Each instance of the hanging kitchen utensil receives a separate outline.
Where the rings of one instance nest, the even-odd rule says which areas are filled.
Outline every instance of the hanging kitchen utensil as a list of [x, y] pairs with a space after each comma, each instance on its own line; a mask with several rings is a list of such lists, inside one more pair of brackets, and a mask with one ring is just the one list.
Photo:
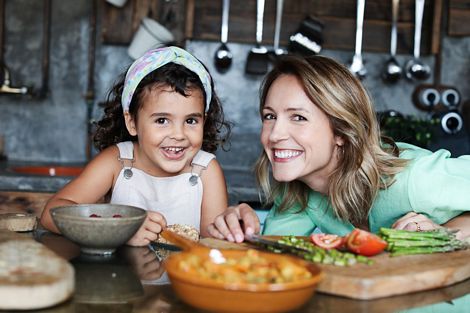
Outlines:
[[163, 15], [161, 23], [167, 28], [170, 29], [177, 27], [177, 16], [175, 12], [175, 6], [178, 0], [165, 0], [165, 4], [163, 7]]
[[0, 27], [0, 67], [1, 65], [0, 72], [1, 83], [0, 90], [0, 94], [27, 94], [30, 90], [26, 87], [11, 87], [10, 72], [8, 68], [5, 63], [4, 56], [4, 44], [5, 22], [5, 0], [0, 0], [0, 16], [1, 20]]
[[356, 28], [355, 51], [351, 64], [349, 66], [350, 71], [360, 79], [366, 78], [367, 71], [364, 65], [361, 51], [362, 49], [363, 25], [364, 20], [365, 0], [357, 0], [357, 5]]
[[266, 47], [262, 46], [263, 20], [264, 14], [265, 0], [257, 0], [257, 4], [256, 35], [256, 45], [250, 51], [248, 55], [245, 70], [246, 73], [250, 74], [261, 75], [266, 73], [268, 68], [268, 60], [267, 53], [268, 51]]
[[392, 23], [391, 32], [390, 53], [390, 57], [386, 63], [386, 65], [382, 77], [386, 82], [393, 83], [397, 82], [401, 78], [402, 74], [402, 69], [396, 58], [397, 42], [397, 23], [399, 8], [399, 0], [392, 0]]
[[433, 85], [429, 85], [421, 85], [416, 88], [412, 95], [412, 99], [416, 107], [422, 110], [431, 112], [436, 110], [441, 99], [439, 90]]
[[[464, 154], [468, 140], [465, 134], [461, 132], [465, 124], [465, 106], [461, 106], [461, 95], [457, 89], [453, 86], [441, 84], [441, 74], [442, 48], [436, 56], [434, 68], [434, 83], [430, 84], [427, 83], [418, 85], [413, 92], [412, 99], [417, 108], [430, 112], [430, 118], [438, 120], [441, 132], [447, 136], [460, 136], [464, 144], [456, 144], [461, 148]], [[416, 68], [406, 73], [413, 79], [420, 79], [421, 75], [425, 74], [430, 77], [430, 70], [428, 66], [419, 61], [419, 45], [421, 33], [420, 31], [421, 27], [425, 1], [416, 0], [416, 19], [415, 36], [414, 57], [416, 57], [408, 62], [413, 64]], [[423, 71], [421, 67], [422, 64], [426, 67]], [[419, 62], [414, 62], [417, 58]], [[436, 144], [440, 147], [440, 144]]]
[[227, 46], [228, 34], [228, 22], [229, 14], [230, 0], [223, 0], [222, 20], [221, 31], [221, 44], [215, 53], [214, 58], [216, 69], [220, 72], [226, 72], [230, 67], [233, 59], [233, 55]]
[[414, 57], [406, 63], [405, 68], [406, 77], [411, 80], [426, 80], [430, 75], [431, 70], [429, 66], [420, 60], [420, 48], [421, 38], [422, 24], [425, 2], [425, 0], [416, 0], [415, 5], [415, 21], [414, 44]]
[[425, 111], [431, 112], [431, 117], [439, 120], [440, 128], [445, 134], [452, 135], [457, 134], [462, 129], [464, 124], [462, 116], [459, 111], [460, 99], [460, 94], [457, 89], [451, 86], [428, 84], [422, 84], [417, 87], [413, 93], [412, 99], [416, 107]]
[[282, 55], [287, 53], [284, 49], [280, 48], [279, 42], [281, 29], [282, 19], [283, 9], [283, 5], [284, 1], [282, 0], [277, 0], [276, 5], [276, 13], [275, 28], [273, 46], [273, 52], [275, 56], [277, 56]]
[[300, 25], [296, 32], [292, 34], [289, 38], [288, 51], [294, 52], [302, 54], [307, 56], [311, 55], [319, 54], [322, 48], [323, 38], [323, 34], [322, 34], [324, 26], [322, 22], [316, 18], [308, 16], [300, 23]]
[[439, 113], [434, 116], [435, 117], [439, 118], [441, 130], [445, 133], [449, 135], [454, 135], [461, 131], [464, 125], [462, 116], [460, 114], [457, 110], [450, 110], [450, 111]]

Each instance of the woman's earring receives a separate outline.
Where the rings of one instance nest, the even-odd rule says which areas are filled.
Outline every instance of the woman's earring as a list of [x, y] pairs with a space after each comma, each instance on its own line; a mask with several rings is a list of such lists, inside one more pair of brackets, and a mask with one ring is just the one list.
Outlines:
[[342, 145], [338, 145], [339, 152], [339, 156], [342, 157], [344, 157], [344, 146]]

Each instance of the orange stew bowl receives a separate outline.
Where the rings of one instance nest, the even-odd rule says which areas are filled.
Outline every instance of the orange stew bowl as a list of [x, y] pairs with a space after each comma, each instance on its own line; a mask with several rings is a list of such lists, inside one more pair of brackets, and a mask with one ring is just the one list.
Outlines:
[[[189, 270], [183, 265], [196, 256], [207, 262], [213, 262], [208, 253], [209, 249], [191, 249], [191, 250], [173, 254], [165, 260], [165, 267], [170, 279], [173, 289], [180, 299], [190, 305], [200, 309], [216, 312], [286, 312], [300, 307], [308, 301], [314, 293], [316, 286], [323, 276], [321, 271], [315, 264], [290, 256], [256, 251], [257, 255], [272, 264], [289, 264], [285, 267], [300, 269], [302, 273], [308, 273], [300, 278], [282, 282], [229, 282], [219, 278], [200, 274], [202, 268]], [[224, 259], [229, 260], [236, 270], [239, 266], [237, 260], [246, 259], [248, 253], [254, 250], [216, 250], [221, 252]], [[253, 272], [251, 277], [253, 281]]]

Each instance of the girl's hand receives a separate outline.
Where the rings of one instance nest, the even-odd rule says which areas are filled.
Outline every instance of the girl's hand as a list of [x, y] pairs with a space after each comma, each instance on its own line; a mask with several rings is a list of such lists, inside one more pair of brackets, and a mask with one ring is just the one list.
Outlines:
[[392, 226], [392, 228], [404, 230], [415, 231], [427, 231], [442, 228], [440, 225], [435, 223], [423, 214], [419, 214], [415, 212], [410, 212], [405, 215], [396, 221]]
[[147, 211], [147, 216], [144, 222], [136, 233], [127, 243], [128, 245], [135, 246], [147, 246], [150, 242], [155, 241], [158, 237], [159, 233], [166, 227], [166, 221], [163, 215], [157, 212], [151, 211]]
[[243, 242], [245, 234], [249, 236], [260, 232], [260, 224], [259, 219], [256, 213], [249, 205], [243, 203], [239, 205], [230, 207], [222, 214], [216, 217], [213, 223], [208, 226], [208, 232], [212, 237], [220, 239], [226, 239], [232, 242]]

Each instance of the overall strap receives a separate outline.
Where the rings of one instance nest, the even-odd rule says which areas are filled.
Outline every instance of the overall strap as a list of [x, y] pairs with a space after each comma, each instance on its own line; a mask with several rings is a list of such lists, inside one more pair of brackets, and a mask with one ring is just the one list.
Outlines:
[[211, 160], [215, 158], [215, 155], [211, 153], [206, 152], [202, 150], [200, 150], [195, 156], [192, 161], [191, 163], [192, 167], [192, 173], [197, 175], [200, 176], [202, 172], [202, 171], [206, 169]]
[[128, 141], [124, 142], [116, 143], [120, 153], [120, 159], [127, 159], [131, 160], [134, 158], [133, 155], [133, 144], [131, 141]]
[[133, 150], [134, 146], [132, 141], [128, 141], [124, 142], [116, 143], [119, 150], [120, 156], [119, 154], [118, 160], [121, 162], [122, 166], [125, 170], [124, 174], [126, 178], [130, 178], [132, 175], [132, 170], [134, 161]]

